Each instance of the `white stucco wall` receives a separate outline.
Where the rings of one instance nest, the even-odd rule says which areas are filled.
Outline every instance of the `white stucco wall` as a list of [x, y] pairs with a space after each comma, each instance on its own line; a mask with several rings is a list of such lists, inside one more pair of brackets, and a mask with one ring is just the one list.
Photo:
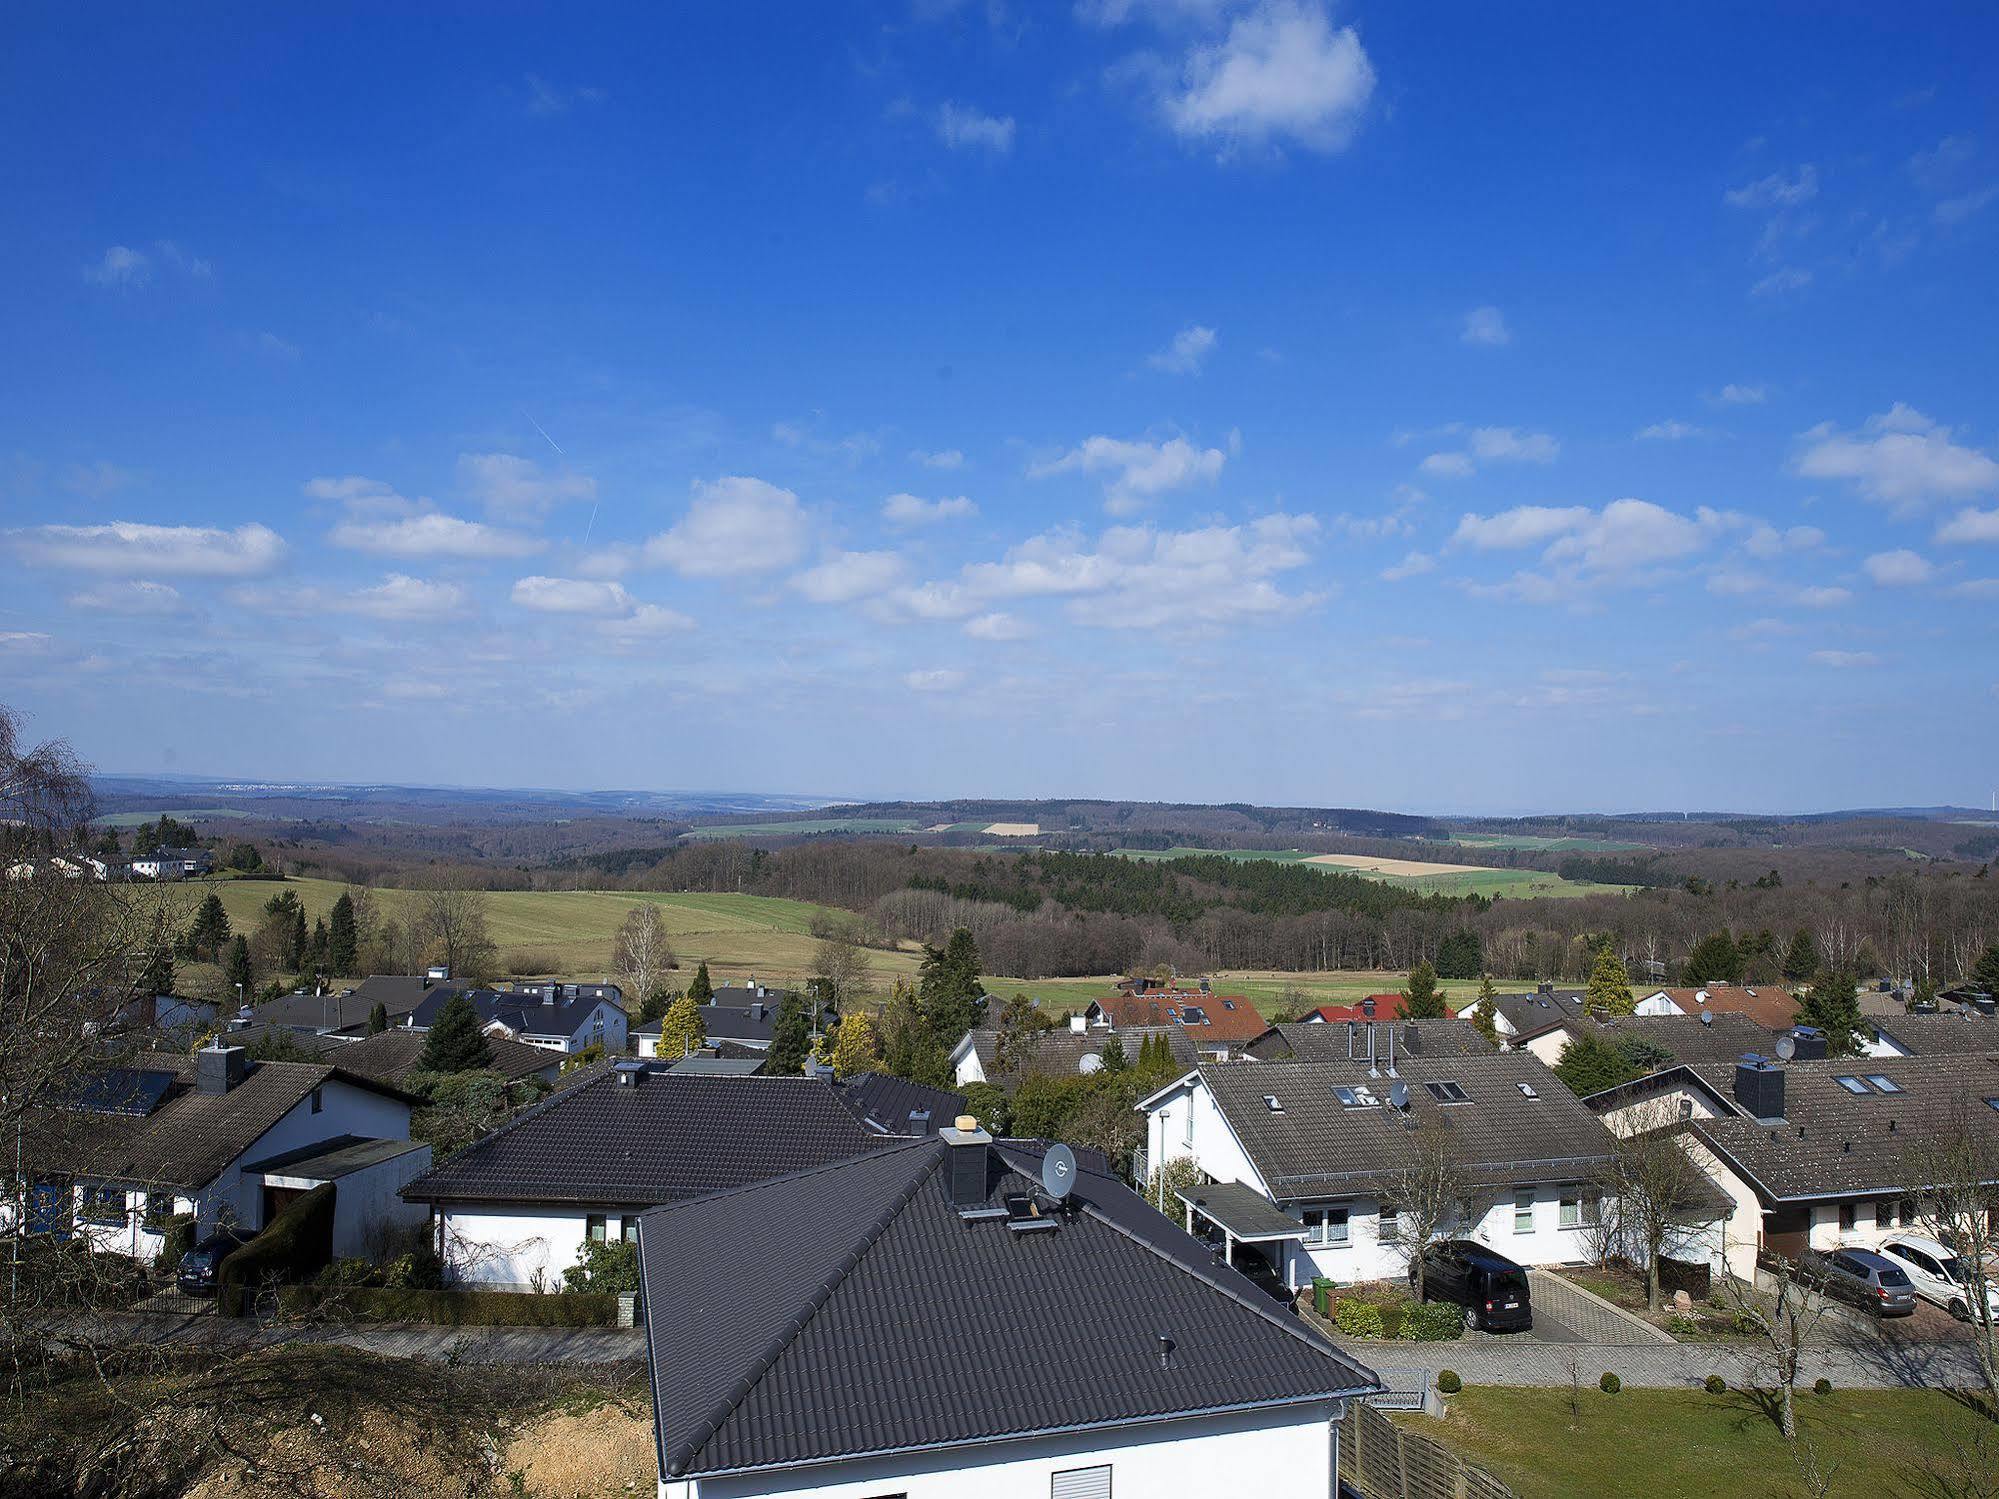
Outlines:
[[1551, 1068], [1559, 1062], [1562, 1054], [1572, 1038], [1566, 1029], [1559, 1029], [1533, 1038], [1517, 1049], [1524, 1049]]
[[984, 1070], [974, 1047], [966, 1045], [954, 1061], [954, 1077], [956, 1085], [960, 1087], [987, 1080]]
[[[397, 1195], [400, 1188], [430, 1168], [432, 1151], [426, 1146], [337, 1178], [335, 1197], [335, 1222], [332, 1252], [336, 1258], [370, 1257], [379, 1229], [417, 1226], [427, 1221], [427, 1209], [421, 1204], [406, 1203]], [[320, 1184], [316, 1178], [296, 1176], [282, 1171], [261, 1174], [263, 1184], [309, 1190]]]
[[1219, 1182], [1242, 1182], [1261, 1192], [1267, 1192], [1262, 1179], [1216, 1105], [1209, 1089], [1196, 1077], [1175, 1087], [1148, 1110], [1146, 1158], [1149, 1168], [1189, 1155], [1209, 1179]]
[[660, 1483], [659, 1499], [744, 1499], [807, 1495], [820, 1499], [1048, 1499], [1054, 1473], [1109, 1465], [1113, 1499], [1251, 1495], [1258, 1499], [1328, 1499], [1336, 1492], [1338, 1401], [1116, 1428], [1067, 1436], [982, 1444], [936, 1452], [822, 1465], [813, 1468]]
[[[1302, 1220], [1306, 1207], [1345, 1206], [1348, 1210], [1348, 1241], [1343, 1245], [1291, 1244], [1283, 1266], [1288, 1284], [1296, 1288], [1307, 1285], [1318, 1274], [1344, 1284], [1403, 1278], [1407, 1273], [1409, 1245], [1393, 1240], [1383, 1241], [1379, 1199], [1372, 1196], [1292, 1205], [1291, 1215]], [[1596, 1242], [1590, 1227], [1560, 1228], [1560, 1204], [1566, 1188], [1560, 1183], [1532, 1187], [1533, 1230], [1523, 1233], [1516, 1231], [1514, 1199], [1509, 1192], [1488, 1203], [1474, 1222], [1453, 1229], [1453, 1236], [1472, 1238], [1527, 1266], [1544, 1266], [1581, 1263], [1595, 1258]], [[1580, 1194], [1581, 1183], [1566, 1189]]]
[[[517, 1208], [505, 1209], [439, 1208], [442, 1226], [439, 1252], [451, 1283], [468, 1287], [501, 1290], [561, 1290], [563, 1270], [578, 1263], [587, 1234], [588, 1210]], [[619, 1239], [625, 1216], [616, 1209], [606, 1209], [606, 1237]], [[637, 1213], [627, 1215], [635, 1233]]]

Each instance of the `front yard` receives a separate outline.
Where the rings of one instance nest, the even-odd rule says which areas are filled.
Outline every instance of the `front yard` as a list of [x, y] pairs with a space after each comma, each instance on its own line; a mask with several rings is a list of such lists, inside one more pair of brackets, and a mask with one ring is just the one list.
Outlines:
[[1692, 1308], [1686, 1312], [1675, 1311], [1670, 1292], [1662, 1293], [1662, 1309], [1657, 1313], [1649, 1312], [1644, 1275], [1628, 1266], [1615, 1263], [1562, 1270], [1564, 1278], [1661, 1329], [1681, 1342], [1712, 1342], [1734, 1344], [1761, 1340], [1753, 1327], [1744, 1329], [1730, 1300], [1718, 1282], [1709, 1296], [1692, 1298]]
[[1948, 1393], [1931, 1391], [1837, 1391], [1823, 1397], [1801, 1392], [1797, 1402], [1804, 1441], [1831, 1482], [1823, 1491], [1808, 1486], [1775, 1421], [1767, 1394], [1731, 1390], [1719, 1396], [1699, 1391], [1628, 1389], [1610, 1396], [1585, 1381], [1572, 1412], [1569, 1389], [1477, 1387], [1450, 1397], [1445, 1418], [1396, 1417], [1504, 1480], [1523, 1499], [1598, 1499], [1607, 1494], [1701, 1495], [1705, 1499], [1783, 1499], [1811, 1493], [1981, 1499], [1999, 1492], [1999, 1422]]

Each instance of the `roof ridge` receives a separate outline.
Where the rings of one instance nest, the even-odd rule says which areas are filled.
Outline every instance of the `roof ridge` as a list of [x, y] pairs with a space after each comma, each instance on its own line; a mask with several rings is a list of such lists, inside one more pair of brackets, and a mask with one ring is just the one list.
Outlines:
[[745, 1194], [764, 1188], [789, 1184], [807, 1178], [874, 1160], [897, 1151], [905, 1151], [915, 1147], [935, 1143], [936, 1137], [887, 1137], [878, 1138], [895, 1141], [879, 1148], [863, 1150], [855, 1155], [775, 1176], [742, 1183], [674, 1201], [663, 1203], [645, 1210], [644, 1216], [652, 1216]]
[[[1162, 1249], [1122, 1225], [1087, 1198], [1078, 1198], [1078, 1202], [1092, 1217], [1162, 1261], [1199, 1281], [1271, 1325], [1342, 1364], [1352, 1364], [1338, 1348], [1293, 1322], [1288, 1322], [1272, 1309], [1174, 1258]], [[1173, 1229], [1171, 1220], [1160, 1214], [1161, 1220]], [[1115, 1189], [1130, 1192], [1120, 1182]], [[1018, 1162], [1008, 1161], [1018, 1171]], [[1140, 1202], [1150, 1209], [1150, 1204], [1139, 1198]]]
[[[766, 1374], [899, 1215], [943, 1159], [941, 1148], [932, 1150], [924, 1170], [916, 1171], [863, 1230], [859, 1239], [808, 1294], [803, 1305], [790, 1316], [688, 1436], [668, 1454], [664, 1472], [675, 1477], [681, 1474]], [[840, 1165], [872, 1160], [886, 1152], [857, 1157]], [[935, 1147], [942, 1143], [933, 1138], [913, 1143]]]

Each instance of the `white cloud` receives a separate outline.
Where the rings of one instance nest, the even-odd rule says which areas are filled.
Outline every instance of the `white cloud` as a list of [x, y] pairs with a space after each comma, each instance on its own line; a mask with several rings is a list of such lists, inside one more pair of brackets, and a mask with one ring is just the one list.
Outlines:
[[545, 474], [535, 462], [505, 453], [462, 454], [458, 458], [459, 484], [495, 514], [513, 518], [529, 519], [538, 517], [559, 503], [595, 499], [596, 480], [581, 474]]
[[377, 513], [396, 514], [413, 513], [418, 507], [398, 493], [388, 483], [359, 475], [314, 477], [302, 487], [308, 498], [342, 504], [354, 513]]
[[1791, 601], [1804, 607], [1819, 609], [1839, 607], [1851, 602], [1853, 594], [1845, 588], [1834, 586], [1807, 586], [1794, 591]]
[[401, 574], [390, 574], [381, 585], [356, 591], [336, 605], [345, 611], [385, 620], [412, 620], [441, 618], [462, 612], [468, 599], [462, 585], [424, 580]]
[[1777, 296], [1801, 290], [1810, 285], [1813, 279], [1811, 271], [1793, 267], [1783, 267], [1761, 278], [1750, 287], [1751, 295], [1760, 297]]
[[1881, 664], [1881, 656], [1871, 652], [1858, 652], [1830, 649], [1812, 651], [1807, 658], [1815, 664], [1835, 669], [1852, 669], [1869, 668]]
[[1914, 153], [1907, 162], [1908, 171], [1922, 187], [1933, 192], [1943, 191], [1976, 155], [1975, 141], [1968, 135], [1955, 135], [1942, 138], [1934, 148]]
[[1511, 342], [1512, 334], [1500, 309], [1494, 306], [1487, 305], [1475, 308], [1466, 314], [1460, 336], [1461, 343], [1477, 346], [1502, 346]]
[[1458, 452], [1437, 452], [1426, 456], [1419, 465], [1419, 471], [1431, 477], [1444, 478], [1455, 478], [1468, 477], [1476, 471], [1474, 463], [1468, 455]]
[[1717, 532], [1730, 524], [1729, 517], [1702, 507], [1691, 519], [1641, 499], [1629, 498], [1612, 501], [1570, 533], [1556, 540], [1545, 555], [1552, 562], [1573, 562], [1589, 573], [1626, 574], [1657, 563], [1683, 558], [1703, 549]]
[[1970, 580], [1954, 585], [1950, 591], [1953, 595], [1974, 598], [1999, 598], [1999, 578]]
[[45, 632], [23, 631], [0, 631], [0, 652], [38, 655], [47, 653], [53, 645], [53, 637]]
[[1934, 221], [1943, 227], [1953, 227], [1964, 222], [1981, 211], [1999, 198], [1999, 185], [1992, 185], [1937, 203], [1933, 211]]
[[684, 613], [662, 606], [650, 603], [637, 605], [629, 615], [604, 621], [601, 628], [605, 635], [615, 640], [629, 643], [691, 631], [697, 627], [695, 620]]
[[349, 521], [335, 527], [328, 536], [333, 545], [382, 555], [412, 558], [448, 557], [478, 560], [526, 557], [546, 549], [538, 537], [436, 513], [427, 513], [398, 520], [373, 522]]
[[151, 277], [151, 262], [143, 252], [123, 245], [114, 245], [107, 249], [100, 260], [86, 267], [84, 271], [85, 279], [100, 285], [127, 288], [145, 284]]
[[1587, 507], [1561, 507], [1521, 506], [1489, 517], [1473, 514], [1464, 514], [1451, 539], [1452, 543], [1482, 550], [1509, 549], [1541, 545], [1582, 525], [1592, 514]]
[[999, 154], [1007, 154], [1012, 148], [1016, 129], [1013, 117], [988, 115], [970, 106], [947, 102], [938, 109], [934, 126], [939, 140], [952, 149], [984, 149]]
[[1977, 449], [1951, 442], [1951, 430], [1900, 402], [1884, 413], [1871, 417], [1858, 433], [1840, 432], [1828, 422], [1804, 434], [1805, 445], [1795, 460], [1795, 470], [1806, 478], [1847, 480], [1870, 498], [1907, 510], [1940, 498], [1962, 498], [1999, 489], [1999, 462]]
[[1800, 167], [1795, 176], [1787, 177], [1779, 172], [1727, 192], [1724, 199], [1730, 205], [1739, 207], [1782, 208], [1799, 206], [1814, 198], [1818, 191], [1818, 176], [1815, 166], [1809, 163]]
[[1551, 435], [1510, 428], [1484, 427], [1473, 429], [1470, 438], [1472, 456], [1481, 461], [1520, 461], [1546, 464], [1553, 462], [1559, 453], [1559, 443]]
[[969, 518], [979, 513], [975, 502], [964, 496], [927, 500], [905, 492], [888, 496], [882, 507], [883, 518], [891, 524], [903, 527], [927, 525], [949, 519]]
[[1153, 369], [1172, 374], [1199, 374], [1203, 363], [1218, 341], [1216, 330], [1202, 325], [1191, 325], [1180, 330], [1165, 349], [1150, 355], [1147, 362]]
[[940, 470], [955, 470], [964, 466], [965, 456], [959, 449], [932, 450], [912, 449], [909, 455], [910, 460], [923, 466]]
[[23, 528], [6, 533], [23, 556], [48, 566], [111, 574], [228, 577], [246, 577], [269, 571], [284, 558], [285, 542], [266, 526], [255, 523], [232, 529], [155, 525], [122, 521], [86, 526], [48, 525]]
[[1636, 439], [1674, 441], [1706, 436], [1706, 429], [1676, 419], [1653, 423], [1637, 430], [1634, 435]]
[[1317, 0], [1262, 0], [1232, 20], [1225, 39], [1191, 48], [1178, 79], [1161, 101], [1168, 122], [1181, 136], [1218, 141], [1225, 152], [1241, 144], [1291, 141], [1314, 151], [1336, 151], [1347, 145], [1373, 93], [1376, 75], [1353, 28], [1333, 28], [1326, 7]]
[[1160, 443], [1121, 440], [1097, 434], [1059, 458], [1029, 467], [1029, 478], [1042, 478], [1069, 471], [1111, 474], [1105, 483], [1106, 507], [1114, 514], [1131, 514], [1148, 500], [1163, 492], [1218, 478], [1226, 460], [1221, 449], [1197, 449], [1182, 436]]
[[1744, 540], [1744, 549], [1752, 555], [1766, 560], [1790, 553], [1807, 552], [1823, 546], [1827, 540], [1826, 533], [1818, 528], [1809, 526], [1794, 526], [1782, 531], [1768, 524], [1759, 524]]
[[912, 691], [931, 693], [952, 691], [961, 686], [966, 679], [966, 674], [961, 670], [946, 668], [913, 670], [904, 675], [904, 683]]
[[588, 615], [604, 617], [632, 614], [637, 605], [624, 587], [615, 581], [562, 578], [536, 575], [520, 578], [511, 589], [511, 600], [517, 606], [539, 612]]
[[1941, 544], [1999, 543], [1999, 510], [1980, 510], [1973, 508], [1965, 508], [1938, 529], [1935, 539]]
[[1015, 641], [1026, 638], [1030, 633], [1028, 626], [1012, 614], [1004, 611], [995, 611], [970, 618], [963, 626], [964, 633], [972, 638], [997, 642]]
[[1715, 398], [1720, 404], [1733, 405], [1750, 405], [1763, 404], [1767, 398], [1767, 390], [1765, 386], [1730, 383], [1723, 386]]
[[134, 580], [121, 582], [108, 582], [72, 595], [68, 601], [72, 607], [123, 615], [166, 616], [184, 613], [187, 607], [179, 591], [172, 586], [154, 581]]
[[1934, 576], [1934, 568], [1927, 560], [1912, 550], [1900, 549], [1871, 555], [1864, 560], [1863, 567], [1868, 576], [1877, 586], [1890, 587], [1914, 586], [1926, 583]]
[[885, 593], [901, 580], [905, 566], [902, 556], [892, 551], [841, 551], [833, 554], [819, 564], [796, 575], [790, 586], [812, 602], [826, 604], [847, 603]]
[[1384, 581], [1397, 582], [1433, 571], [1437, 564], [1434, 556], [1413, 550], [1406, 554], [1402, 561], [1382, 570], [1380, 576]]
[[793, 492], [752, 477], [728, 476], [711, 481], [694, 481], [691, 506], [680, 523], [648, 540], [642, 553], [648, 562], [667, 565], [687, 576], [714, 577], [769, 571], [793, 564], [804, 553], [810, 521]]

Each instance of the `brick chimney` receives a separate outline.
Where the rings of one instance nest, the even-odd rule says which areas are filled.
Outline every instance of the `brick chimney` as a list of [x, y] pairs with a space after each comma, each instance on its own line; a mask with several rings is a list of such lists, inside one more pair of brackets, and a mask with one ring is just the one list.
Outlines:
[[959, 1115], [952, 1126], [939, 1130], [939, 1135], [946, 1143], [948, 1151], [947, 1178], [949, 1197], [952, 1206], [961, 1211], [986, 1205], [991, 1138], [973, 1115]]

